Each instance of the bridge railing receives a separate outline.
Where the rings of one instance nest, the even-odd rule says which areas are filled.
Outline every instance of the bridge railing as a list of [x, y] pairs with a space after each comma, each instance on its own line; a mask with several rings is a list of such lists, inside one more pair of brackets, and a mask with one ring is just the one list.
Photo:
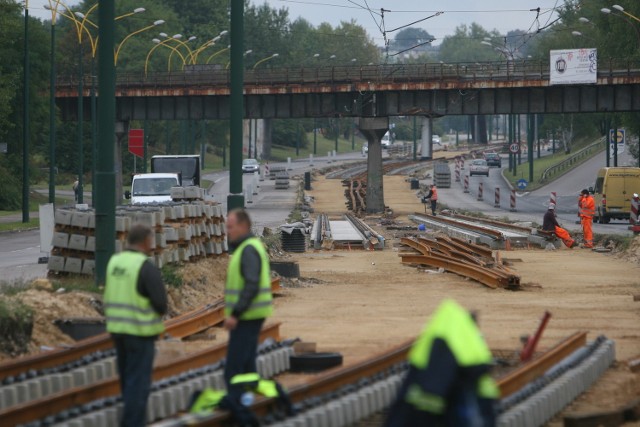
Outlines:
[[600, 151], [605, 148], [603, 144], [605, 138], [602, 138], [597, 141], [578, 151], [566, 159], [544, 170], [539, 181], [543, 183], [563, 174], [576, 165], [589, 158], [595, 153]]
[[[517, 60], [499, 62], [403, 64], [394, 64], [355, 66], [268, 68], [245, 71], [245, 86], [264, 86], [278, 84], [299, 84], [303, 85], [322, 84], [331, 84], [368, 83], [373, 85], [409, 82], [456, 81], [504, 81], [549, 80], [549, 63], [545, 61], [534, 61]], [[230, 69], [218, 69], [195, 68], [184, 72], [138, 73], [121, 73], [117, 75], [116, 84], [120, 87], [179, 87], [199, 85], [218, 86], [228, 86], [230, 82]], [[599, 61], [598, 76], [602, 78], [627, 76], [640, 74], [640, 63], [622, 59], [606, 59]], [[78, 82], [78, 76], [61, 76], [58, 80], [58, 86], [75, 86]], [[91, 81], [90, 75], [84, 78], [85, 88], [90, 87]]]

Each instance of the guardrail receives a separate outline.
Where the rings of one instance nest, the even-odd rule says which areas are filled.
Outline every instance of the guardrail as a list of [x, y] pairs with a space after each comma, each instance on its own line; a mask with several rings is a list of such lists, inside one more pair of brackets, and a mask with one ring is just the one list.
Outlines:
[[[259, 86], [279, 84], [326, 84], [359, 83], [382, 84], [423, 81], [454, 80], [469, 82], [480, 81], [506, 81], [549, 80], [549, 65], [548, 61], [515, 60], [511, 61], [456, 63], [393, 64], [357, 66], [331, 66], [276, 68], [263, 68], [256, 70], [245, 70], [244, 75], [245, 86]], [[230, 82], [230, 70], [222, 68], [218, 65], [210, 66], [193, 66], [183, 71], [147, 73], [119, 73], [116, 78], [116, 85], [121, 88], [125, 87], [186, 86], [200, 85], [225, 86]], [[606, 59], [599, 62], [598, 77], [602, 78], [640, 76], [640, 63], [622, 59]], [[78, 76], [67, 75], [58, 77], [57, 87], [75, 86], [78, 82]], [[91, 76], [87, 75], [84, 78], [85, 87], [92, 85]]]
[[605, 141], [604, 137], [586, 147], [580, 150], [568, 158], [548, 168], [542, 173], [540, 181], [542, 183], [547, 182], [550, 178], [559, 176], [567, 172], [571, 168], [577, 164], [589, 158], [594, 154], [606, 148], [603, 143]]

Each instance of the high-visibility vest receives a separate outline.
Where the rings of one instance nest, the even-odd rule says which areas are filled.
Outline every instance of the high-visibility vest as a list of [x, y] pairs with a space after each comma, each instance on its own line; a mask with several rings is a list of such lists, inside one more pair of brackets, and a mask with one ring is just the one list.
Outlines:
[[[468, 311], [452, 300], [448, 299], [441, 303], [410, 350], [409, 357], [409, 363], [419, 370], [424, 370], [428, 365], [433, 342], [437, 339], [444, 340], [460, 367], [467, 367], [483, 365], [488, 365], [492, 363], [492, 355], [475, 322]], [[440, 396], [425, 392], [419, 385], [415, 384], [409, 387], [405, 400], [418, 409], [436, 414], [443, 414], [446, 408], [446, 401]], [[493, 393], [489, 393], [490, 385], [486, 380], [481, 380], [478, 387], [488, 394], [495, 394], [495, 388]]]
[[132, 251], [126, 251], [112, 256], [108, 264], [104, 297], [104, 304], [107, 327], [107, 331], [111, 333], [124, 334], [139, 336], [154, 336], [163, 333], [165, 329], [161, 317], [153, 308], [148, 298], [139, 294], [137, 288], [140, 270], [147, 258], [144, 254]]
[[432, 189], [432, 193], [431, 200], [433, 201], [437, 201], [438, 199], [438, 193], [436, 188], [434, 188]]
[[211, 412], [219, 405], [226, 395], [225, 391], [210, 388], [206, 388], [199, 393], [191, 405], [189, 412], [194, 413]]
[[242, 274], [241, 260], [243, 251], [247, 246], [251, 246], [255, 248], [259, 255], [261, 260], [261, 272], [259, 282], [259, 292], [252, 301], [248, 309], [240, 316], [240, 320], [252, 320], [265, 318], [271, 315], [273, 311], [270, 275], [270, 267], [268, 255], [264, 246], [260, 239], [256, 237], [250, 237], [240, 244], [231, 257], [229, 262], [225, 292], [225, 315], [229, 316], [233, 311], [245, 286], [245, 280]]
[[583, 198], [581, 203], [579, 204], [580, 208], [579, 215], [582, 217], [592, 218], [596, 214], [595, 207], [595, 202], [592, 196], [587, 196]]
[[263, 379], [258, 373], [246, 373], [235, 375], [230, 381], [231, 386], [242, 386], [255, 392], [263, 396], [271, 398], [277, 398], [281, 395], [278, 391], [277, 382]]

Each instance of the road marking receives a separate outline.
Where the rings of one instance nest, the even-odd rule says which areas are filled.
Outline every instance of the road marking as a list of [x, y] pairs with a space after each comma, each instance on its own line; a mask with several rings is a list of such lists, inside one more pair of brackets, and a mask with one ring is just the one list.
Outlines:
[[36, 249], [40, 248], [37, 245], [36, 247], [32, 247], [16, 250], [10, 251], [10, 253], [15, 253], [25, 251]]

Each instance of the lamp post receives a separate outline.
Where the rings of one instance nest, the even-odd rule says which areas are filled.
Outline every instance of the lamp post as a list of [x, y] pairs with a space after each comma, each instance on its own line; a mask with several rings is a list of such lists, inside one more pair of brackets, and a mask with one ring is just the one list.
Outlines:
[[29, 132], [29, 84], [30, 80], [29, 45], [29, 32], [28, 27], [29, 15], [28, 0], [25, 0], [24, 23], [23, 82], [23, 147], [22, 195], [22, 223], [29, 223]]
[[253, 66], [253, 70], [257, 70], [255, 69], [261, 64], [273, 59], [277, 58], [280, 55], [277, 53], [275, 53], [270, 56], [260, 60]]
[[227, 200], [227, 210], [244, 207], [242, 167], [243, 129], [244, 107], [243, 91], [244, 83], [244, 1], [231, 1], [230, 19], [231, 27], [231, 54], [230, 93], [230, 169], [229, 174], [230, 178], [229, 193]]
[[[180, 39], [176, 39], [174, 40], [177, 45], [172, 51], [168, 59], [168, 63], [169, 71], [171, 71], [171, 64], [172, 58], [174, 53], [178, 53], [180, 57], [181, 57], [183, 61], [181, 69], [184, 69], [184, 67], [188, 61], [192, 53], [191, 49], [189, 48], [188, 43], [198, 38], [195, 36], [190, 36], [185, 42]], [[180, 51], [181, 46], [187, 49], [187, 55], [182, 55]]]
[[206, 59], [208, 60], [204, 63], [207, 64], [209, 64], [212, 59], [217, 56], [231, 49], [231, 45], [228, 45], [227, 47], [215, 52]]
[[193, 51], [190, 57], [191, 63], [195, 65], [197, 63], [198, 55], [203, 51], [210, 47], [214, 46], [222, 37], [229, 33], [227, 30], [223, 30], [215, 37], [202, 45]]
[[50, 92], [49, 115], [49, 192], [49, 203], [55, 203], [56, 159], [56, 124], [55, 101], [56, 68], [55, 57], [56, 31], [57, 16], [60, 0], [57, 0], [53, 3], [49, 0], [49, 4], [44, 7], [51, 11], [52, 20], [51, 18], [50, 73]]
[[[243, 53], [243, 58], [252, 53], [253, 53], [253, 50], [251, 49], [247, 50]], [[225, 67], [225, 69], [229, 69], [231, 63], [231, 59], [230, 61], [228, 61]]]
[[615, 5], [611, 8], [623, 13], [614, 13], [611, 9], [607, 8], [601, 8], [601, 12], [605, 14], [617, 17], [624, 20], [628, 24], [633, 28], [636, 33], [638, 47], [640, 47], [640, 29], [626, 16], [629, 16], [635, 20], [640, 21], [638, 18], [625, 11], [620, 5]]
[[121, 50], [126, 41], [135, 35], [139, 34], [145, 31], [147, 31], [157, 26], [165, 23], [165, 20], [156, 20], [152, 24], [137, 30], [127, 35], [118, 45], [115, 51], [114, 58], [114, 66], [117, 66], [118, 57]]
[[[156, 49], [162, 46], [165, 46], [171, 49], [176, 49], [167, 44], [173, 39], [179, 39], [183, 36], [180, 34], [176, 34], [170, 37], [165, 33], [160, 33], [160, 36], [166, 39], [162, 40], [155, 38], [151, 41], [156, 44], [149, 51], [146, 57], [144, 67], [145, 77], [147, 76], [148, 64], [152, 54]], [[180, 52], [177, 53], [180, 55], [184, 63], [184, 58]]]

